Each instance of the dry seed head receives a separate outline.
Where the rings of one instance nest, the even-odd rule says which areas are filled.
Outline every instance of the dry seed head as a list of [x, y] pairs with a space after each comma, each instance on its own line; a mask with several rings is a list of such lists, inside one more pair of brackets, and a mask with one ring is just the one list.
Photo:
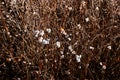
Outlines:
[[67, 35], [67, 34], [64, 29], [65, 28], [60, 28], [61, 33], [65, 35]]
[[61, 27], [60, 30], [63, 31], [64, 31], [64, 28]]

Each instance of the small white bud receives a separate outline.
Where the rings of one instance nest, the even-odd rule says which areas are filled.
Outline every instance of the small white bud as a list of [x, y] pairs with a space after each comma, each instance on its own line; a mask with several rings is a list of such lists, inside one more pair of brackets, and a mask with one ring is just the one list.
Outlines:
[[61, 45], [59, 41], [57, 41], [56, 44], [59, 49]]
[[80, 34], [78, 33], [80, 32], [76, 32], [76, 35]]
[[2, 5], [4, 5], [4, 2], [1, 2]]
[[42, 37], [44, 34], [44, 30], [40, 30], [40, 33], [39, 33]]
[[18, 61], [19, 62], [22, 60], [19, 58]]
[[54, 62], [57, 62], [57, 60], [54, 60]]
[[27, 30], [24, 30], [24, 32], [27, 32]]
[[[38, 34], [41, 32], [39, 30], [35, 30], [34, 33], [35, 33], [35, 37], [38, 37]], [[25, 29], [24, 31], [26, 31]]]
[[81, 29], [81, 25], [79, 24], [77, 25], [79, 29]]
[[11, 5], [17, 4], [15, 3], [18, 1], [14, 0], [11, 0]]
[[44, 55], [47, 56], [47, 54]]
[[79, 69], [81, 69], [81, 66], [78, 66]]
[[21, 78], [17, 78], [17, 80], [21, 80]]
[[69, 41], [71, 41], [71, 38], [68, 38]]
[[89, 18], [85, 18], [85, 21], [88, 22], [89, 22]]
[[76, 55], [76, 58], [77, 62], [81, 62], [81, 57], [83, 56], [79, 55]]
[[101, 67], [105, 70], [106, 69], [106, 65], [104, 65]]
[[49, 40], [47, 40], [43, 39], [42, 43], [45, 44], [49, 44]]
[[99, 7], [96, 7], [96, 10], [99, 10]]
[[33, 14], [36, 15], [38, 13], [34, 11]]
[[76, 52], [74, 51], [72, 51], [72, 54], [76, 54]]
[[92, 50], [94, 50], [94, 47], [90, 46], [89, 48]]
[[101, 67], [103, 64], [101, 61], [100, 63]]
[[26, 61], [23, 61], [24, 64], [26, 64]]
[[111, 46], [106, 47], [111, 50], [112, 49]]
[[12, 12], [11, 8], [9, 11]]
[[46, 64], [48, 61], [48, 59], [45, 59]]
[[11, 38], [13, 36], [10, 35], [9, 37]]
[[117, 28], [119, 26], [114, 26], [114, 28]]
[[51, 33], [51, 29], [49, 28], [48, 28], [45, 30], [49, 33]]
[[15, 36], [18, 37], [17, 33]]
[[68, 45], [68, 49], [71, 51], [73, 51], [71, 44], [69, 47]]
[[72, 7], [68, 7], [69, 10], [71, 11], [73, 8]]
[[85, 3], [87, 2], [83, 1], [80, 3], [84, 6], [87, 4]]
[[40, 37], [39, 40], [40, 44], [43, 40], [43, 37]]
[[66, 8], [68, 8], [67, 4], [65, 7]]
[[7, 32], [8, 35], [10, 35], [10, 32]]
[[64, 55], [62, 55], [61, 57], [63, 60], [64, 56]]
[[9, 18], [9, 15], [6, 15], [7, 18]]
[[63, 54], [63, 51], [60, 51], [61, 54]]
[[68, 51], [66, 54], [70, 54]]
[[34, 71], [38, 74], [39, 74], [39, 71]]
[[30, 65], [33, 63], [29, 62], [29, 66]]
[[7, 58], [7, 61], [11, 62], [9, 61], [13, 60], [11, 58]]

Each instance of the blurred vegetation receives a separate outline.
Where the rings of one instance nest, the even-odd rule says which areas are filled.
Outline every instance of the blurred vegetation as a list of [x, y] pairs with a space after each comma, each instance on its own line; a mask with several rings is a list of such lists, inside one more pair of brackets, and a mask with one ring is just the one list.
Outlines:
[[120, 0], [0, 0], [0, 80], [120, 80]]

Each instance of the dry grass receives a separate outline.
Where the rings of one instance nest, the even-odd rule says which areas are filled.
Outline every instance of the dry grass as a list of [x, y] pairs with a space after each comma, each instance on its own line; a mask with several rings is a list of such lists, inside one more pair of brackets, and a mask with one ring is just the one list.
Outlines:
[[3, 80], [119, 80], [120, 78], [120, 0], [0, 0], [0, 79]]

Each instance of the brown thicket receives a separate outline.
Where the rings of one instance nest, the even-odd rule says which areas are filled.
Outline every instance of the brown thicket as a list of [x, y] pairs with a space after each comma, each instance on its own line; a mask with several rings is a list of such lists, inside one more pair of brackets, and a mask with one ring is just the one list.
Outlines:
[[0, 0], [0, 80], [120, 80], [120, 0]]

